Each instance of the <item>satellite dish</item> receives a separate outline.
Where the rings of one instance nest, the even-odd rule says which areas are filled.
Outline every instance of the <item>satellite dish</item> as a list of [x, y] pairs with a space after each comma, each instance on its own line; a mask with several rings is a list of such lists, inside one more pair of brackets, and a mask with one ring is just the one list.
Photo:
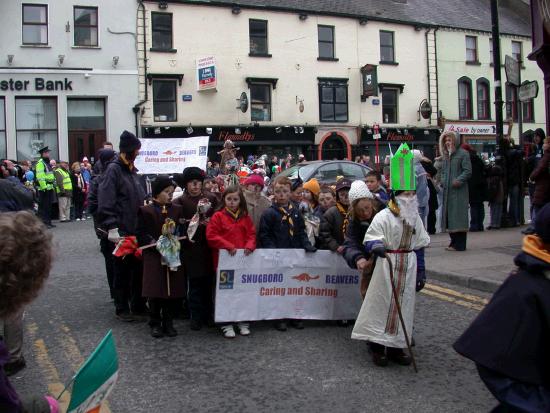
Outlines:
[[242, 92], [239, 99], [237, 99], [238, 104], [239, 105], [235, 108], [241, 110], [242, 113], [246, 113], [248, 109], [248, 103], [249, 105], [248, 97], [246, 93], [247, 92]]

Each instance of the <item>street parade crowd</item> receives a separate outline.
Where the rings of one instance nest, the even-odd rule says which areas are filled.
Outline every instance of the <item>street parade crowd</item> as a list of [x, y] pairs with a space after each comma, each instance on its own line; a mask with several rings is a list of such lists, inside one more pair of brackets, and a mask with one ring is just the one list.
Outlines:
[[[466, 251], [468, 231], [497, 230], [503, 226], [519, 226], [524, 193], [529, 193], [531, 222], [525, 233], [523, 250], [516, 258], [517, 269], [455, 345], [456, 350], [476, 363], [481, 378], [506, 411], [549, 411], [550, 401], [550, 321], [550, 140], [539, 128], [527, 153], [507, 140], [504, 160], [483, 159], [469, 144], [462, 144], [458, 134], [444, 131], [439, 140], [439, 156], [432, 160], [404, 144], [377, 169], [366, 155], [356, 160], [371, 168], [364, 180], [353, 181], [342, 175], [333, 182], [291, 179], [281, 172], [294, 164], [292, 155], [283, 160], [265, 155], [242, 158], [233, 142], [226, 140], [218, 160], [209, 160], [206, 170], [191, 166], [172, 176], [143, 177], [133, 164], [141, 147], [140, 139], [126, 130], [122, 133], [118, 152], [106, 141], [93, 167], [87, 158], [73, 164], [49, 159], [49, 147], [41, 148], [39, 162], [1, 160], [0, 165], [0, 246], [0, 318], [4, 319], [0, 333], [0, 365], [8, 376], [26, 366], [22, 353], [23, 307], [34, 298], [50, 271], [52, 219], [57, 216], [60, 223], [92, 219], [103, 257], [115, 315], [123, 323], [147, 319], [152, 338], [175, 337], [174, 317], [188, 317], [191, 331], [215, 325], [226, 339], [250, 335], [253, 325], [245, 321], [214, 324], [215, 284], [220, 252], [254, 254], [255, 249], [302, 249], [314, 259], [317, 249], [330, 250], [342, 256], [350, 267], [361, 273], [360, 292], [364, 302], [355, 320], [338, 320], [340, 326], [354, 325], [350, 338], [366, 341], [374, 363], [383, 367], [392, 362], [403, 366], [414, 362], [411, 349], [414, 319], [415, 293], [423, 289], [426, 279], [424, 249], [429, 246], [431, 234], [441, 231], [450, 233], [448, 252]], [[19, 398], [4, 375], [0, 372], [0, 407], [2, 412], [37, 411], [59, 411], [55, 400], [48, 396], [28, 399]], [[272, 320], [275, 330], [304, 329], [302, 319]], [[484, 227], [485, 201], [490, 207], [490, 226]], [[36, 410], [27, 410], [30, 402]]]

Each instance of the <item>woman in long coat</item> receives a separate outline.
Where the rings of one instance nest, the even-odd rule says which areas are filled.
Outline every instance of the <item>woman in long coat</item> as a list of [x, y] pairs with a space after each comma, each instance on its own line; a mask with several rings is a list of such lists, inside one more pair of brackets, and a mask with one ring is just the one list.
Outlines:
[[443, 133], [440, 137], [439, 144], [440, 152], [442, 156], [441, 183], [443, 190], [443, 205], [441, 211], [441, 230], [449, 232], [451, 240], [450, 244], [446, 249], [450, 251], [464, 251], [466, 247], [467, 233], [469, 228], [468, 215], [469, 195], [467, 183], [472, 174], [472, 168], [469, 153], [460, 147], [460, 138], [458, 134], [449, 131]]

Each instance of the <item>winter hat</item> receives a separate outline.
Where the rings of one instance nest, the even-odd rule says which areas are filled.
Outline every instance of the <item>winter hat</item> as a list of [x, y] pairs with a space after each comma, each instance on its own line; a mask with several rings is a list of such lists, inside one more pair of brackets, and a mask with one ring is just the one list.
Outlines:
[[100, 162], [104, 165], [110, 161], [115, 155], [116, 154], [114, 150], [106, 148], [99, 150], [99, 158]]
[[130, 153], [136, 150], [141, 148], [141, 143], [137, 137], [132, 133], [125, 130], [120, 136], [119, 148], [120, 152], [125, 153]]
[[336, 183], [336, 192], [337, 192], [343, 189], [350, 189], [352, 184], [352, 182], [348, 179], [344, 178], [340, 178]]
[[550, 203], [548, 203], [543, 207], [537, 211], [536, 215], [535, 226], [535, 232], [542, 241], [546, 244], [550, 244]]
[[374, 199], [372, 192], [367, 187], [366, 183], [360, 180], [355, 180], [351, 185], [348, 197], [351, 205], [357, 200], [365, 198]]
[[308, 190], [316, 196], [318, 196], [320, 192], [320, 187], [319, 183], [316, 178], [314, 178], [310, 180], [303, 184], [303, 189]]
[[193, 180], [198, 180], [203, 182], [205, 178], [205, 174], [203, 170], [197, 167], [188, 167], [184, 169], [179, 182], [178, 182], [183, 189], [185, 189], [188, 183]]
[[166, 188], [170, 186], [174, 186], [175, 187], [176, 185], [171, 178], [165, 175], [160, 175], [155, 178], [151, 185], [152, 195], [154, 197], [155, 197]]
[[244, 182], [244, 184], [245, 186], [250, 185], [260, 185], [262, 188], [264, 185], [264, 180], [261, 175], [254, 173], [253, 172]]

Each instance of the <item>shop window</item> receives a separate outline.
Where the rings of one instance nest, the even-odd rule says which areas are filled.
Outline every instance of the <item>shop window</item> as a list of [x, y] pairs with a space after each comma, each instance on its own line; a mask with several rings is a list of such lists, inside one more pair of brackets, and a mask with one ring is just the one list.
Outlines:
[[6, 137], [5, 114], [5, 99], [4, 97], [0, 97], [0, 158], [7, 158]]
[[68, 125], [68, 129], [72, 131], [77, 130], [105, 130], [105, 101], [102, 99], [68, 99], [67, 104]]
[[257, 84], [252, 83], [250, 84], [251, 108], [251, 121], [271, 121], [271, 85], [269, 84], [255, 83]]
[[479, 120], [487, 120], [491, 119], [490, 108], [490, 91], [489, 82], [486, 78], [481, 78], [477, 80], [477, 116]]
[[512, 57], [518, 62], [523, 62], [522, 49], [522, 42], [516, 41], [512, 41]]
[[74, 6], [74, 46], [93, 47], [98, 47], [98, 7], [88, 7]]
[[517, 97], [517, 88], [513, 85], [506, 83], [506, 116], [507, 118], [517, 122], [518, 120]]
[[394, 32], [380, 30], [380, 63], [395, 63], [394, 38]]
[[22, 4], [22, 43], [25, 45], [48, 45], [48, 5], [32, 4]]
[[522, 103], [523, 121], [525, 122], [529, 122], [533, 123], [535, 122], [534, 109], [534, 101], [535, 100], [531, 99]]
[[382, 91], [382, 113], [383, 123], [387, 123], [392, 124], [398, 123], [398, 101], [399, 89], [385, 88]]
[[477, 38], [478, 37], [472, 36], [466, 36], [466, 63], [478, 63]]
[[348, 122], [348, 88], [347, 81], [339, 80], [327, 80], [319, 83], [320, 111], [320, 122]]
[[466, 77], [463, 77], [458, 80], [458, 92], [459, 114], [459, 119], [473, 119], [472, 110], [472, 83], [470, 79]]
[[173, 34], [172, 13], [167, 13], [151, 12], [152, 36], [152, 50], [173, 50]]
[[334, 34], [334, 26], [318, 25], [318, 39], [319, 55], [319, 59], [335, 59]]
[[177, 121], [177, 85], [175, 80], [153, 80], [153, 98], [154, 120], [158, 122], [171, 121]]
[[15, 103], [16, 109], [16, 135], [17, 157], [20, 160], [31, 160], [39, 157], [38, 150], [45, 146], [49, 146], [51, 153], [50, 157], [53, 159], [58, 159], [58, 140], [57, 107], [57, 97], [39, 98], [16, 97]]
[[260, 20], [250, 19], [249, 22], [250, 53], [253, 57], [255, 55], [264, 56], [268, 54], [268, 35], [267, 26], [268, 22], [265, 20]]

